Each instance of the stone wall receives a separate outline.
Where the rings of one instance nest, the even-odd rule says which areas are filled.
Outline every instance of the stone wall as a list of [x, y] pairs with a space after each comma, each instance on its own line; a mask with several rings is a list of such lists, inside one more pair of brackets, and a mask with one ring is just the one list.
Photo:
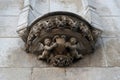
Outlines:
[[[120, 40], [119, 36], [120, 30], [120, 23], [119, 25], [120, 19], [120, 0], [29, 0], [1, 0], [0, 3], [0, 45], [1, 43], [0, 50], [0, 80], [51, 80], [55, 80], [53, 79], [60, 80], [120, 80], [120, 48], [119, 50]], [[17, 26], [20, 31], [30, 25], [32, 21], [33, 21], [38, 17], [48, 12], [55, 11], [60, 11], [58, 10], [62, 11], [61, 10], [73, 12], [80, 15], [86, 19], [90, 24], [97, 28], [101, 29], [103, 32], [98, 41], [96, 45], [96, 50], [94, 54], [88, 56], [67, 68], [57, 68], [50, 66], [43, 62], [37, 60], [35, 55], [30, 54], [26, 54], [24, 50], [24, 45], [23, 41], [19, 38], [17, 32], [16, 34]]]

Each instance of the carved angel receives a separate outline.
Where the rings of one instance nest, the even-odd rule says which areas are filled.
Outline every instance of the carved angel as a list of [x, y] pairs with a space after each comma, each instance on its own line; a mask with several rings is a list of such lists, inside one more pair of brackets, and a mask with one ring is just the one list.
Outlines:
[[69, 48], [70, 50], [70, 54], [73, 58], [78, 59], [83, 57], [82, 54], [78, 54], [77, 47], [77, 42], [76, 38], [72, 37], [70, 38], [70, 42], [66, 42], [65, 46]]
[[57, 43], [55, 43], [51, 44], [51, 39], [50, 38], [46, 38], [44, 41], [45, 47], [44, 45], [44, 49], [41, 56], [40, 54], [38, 57], [38, 59], [45, 59], [49, 58], [50, 54], [51, 54], [51, 50], [57, 46]]

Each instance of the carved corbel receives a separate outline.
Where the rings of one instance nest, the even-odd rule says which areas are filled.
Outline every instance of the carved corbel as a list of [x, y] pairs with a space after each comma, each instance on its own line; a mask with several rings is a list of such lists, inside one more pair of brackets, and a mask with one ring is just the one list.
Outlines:
[[26, 35], [26, 37], [23, 37], [23, 40], [25, 40], [26, 49], [25, 49], [27, 53], [30, 53], [37, 54], [39, 60], [44, 60], [51, 64], [52, 64], [55, 66], [63, 67], [64, 66], [69, 66], [74, 60], [78, 60], [82, 58], [86, 55], [84, 54], [89, 54], [94, 52], [95, 46], [96, 41], [101, 32], [102, 31], [92, 26], [85, 20], [81, 17], [73, 13], [67, 12], [52, 12], [47, 14], [46, 14], [39, 18], [34, 21], [22, 34]]

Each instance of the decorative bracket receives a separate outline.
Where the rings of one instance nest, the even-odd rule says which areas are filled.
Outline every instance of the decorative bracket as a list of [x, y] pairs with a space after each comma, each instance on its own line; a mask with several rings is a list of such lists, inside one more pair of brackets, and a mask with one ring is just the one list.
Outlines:
[[101, 32], [102, 31], [93, 27], [85, 20], [81, 17], [73, 13], [67, 12], [52, 12], [47, 14], [37, 19], [25, 30], [23, 35], [22, 36], [23, 41], [24, 39], [26, 49], [24, 50], [28, 53], [32, 53], [38, 55], [38, 59], [40, 60], [44, 60], [51, 64], [52, 64], [55, 66], [63, 67], [64, 66], [69, 66], [73, 61], [81, 59], [85, 54], [89, 54], [94, 52], [95, 46], [96, 41]]

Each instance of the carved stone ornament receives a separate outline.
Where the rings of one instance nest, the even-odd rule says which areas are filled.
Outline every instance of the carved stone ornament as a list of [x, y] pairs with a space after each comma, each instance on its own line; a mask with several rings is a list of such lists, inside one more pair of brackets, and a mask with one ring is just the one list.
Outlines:
[[25, 51], [28, 53], [36, 54], [38, 59], [39, 60], [43, 60], [50, 64], [51, 64], [54, 66], [63, 67], [68, 66], [73, 63], [73, 62], [82, 58], [87, 54], [93, 53], [95, 48], [95, 44], [97, 39], [101, 32], [102, 31], [93, 27], [86, 21], [81, 17], [73, 13], [67, 12], [52, 12], [47, 14], [46, 14], [41, 17], [40, 17], [34, 21], [31, 25], [24, 29], [22, 33], [22, 38], [25, 43]]

